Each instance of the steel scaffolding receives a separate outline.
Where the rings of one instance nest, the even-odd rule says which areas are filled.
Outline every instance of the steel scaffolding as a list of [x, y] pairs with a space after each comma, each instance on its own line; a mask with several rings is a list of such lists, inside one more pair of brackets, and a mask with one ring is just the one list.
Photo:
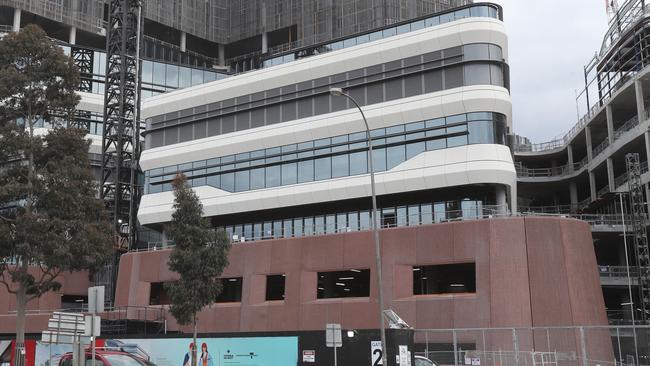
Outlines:
[[646, 223], [647, 222], [645, 209], [644, 188], [641, 182], [641, 167], [638, 153], [630, 153], [626, 155], [626, 161], [629, 189], [629, 194], [632, 222], [632, 234], [634, 239], [636, 260], [639, 270], [638, 274], [640, 303], [638, 304], [641, 315], [640, 319], [645, 323], [648, 323], [650, 311], [650, 259], [648, 247], [648, 243]]

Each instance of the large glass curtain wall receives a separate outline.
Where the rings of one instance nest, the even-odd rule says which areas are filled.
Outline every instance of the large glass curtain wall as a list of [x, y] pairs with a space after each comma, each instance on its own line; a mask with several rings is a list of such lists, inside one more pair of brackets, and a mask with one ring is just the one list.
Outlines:
[[[356, 210], [345, 212], [331, 213], [312, 216], [289, 218], [251, 223], [222, 226], [217, 229], [224, 229], [228, 237], [237, 242], [331, 234], [361, 231], [367, 231], [371, 229], [371, 210]], [[418, 203], [401, 206], [393, 206], [379, 208], [380, 224], [382, 228], [387, 228], [415, 226], [458, 220], [469, 220], [483, 218], [498, 215], [498, 207], [486, 205], [483, 200], [466, 198], [467, 199]]]
[[[172, 190], [171, 182], [178, 172], [185, 174], [193, 187], [209, 185], [229, 192], [239, 192], [364, 174], [368, 173], [368, 149], [365, 131], [353, 134], [345, 135], [205, 160], [145, 171], [145, 193], [149, 194]], [[506, 144], [506, 119], [504, 115], [488, 112], [480, 112], [458, 115], [372, 130], [374, 167], [377, 172], [389, 170], [425, 151], [430, 151], [472, 144]]]
[[[228, 77], [229, 75], [201, 68], [194, 68], [178, 64], [166, 63], [144, 59], [142, 63], [142, 98], [148, 98], [169, 91], [188, 87], [222, 79]], [[106, 52], [94, 51], [93, 60], [92, 93], [97, 94], [104, 94], [106, 63]], [[63, 46], [64, 52], [70, 54], [70, 46]]]

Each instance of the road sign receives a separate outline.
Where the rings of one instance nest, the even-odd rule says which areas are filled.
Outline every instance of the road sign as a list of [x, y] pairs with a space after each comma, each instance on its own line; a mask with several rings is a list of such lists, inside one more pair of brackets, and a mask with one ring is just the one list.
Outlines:
[[101, 322], [101, 317], [99, 316], [91, 316], [89, 315], [85, 317], [85, 330], [84, 335], [87, 336], [92, 336], [96, 337], [100, 336]]
[[77, 333], [71, 333], [48, 331], [43, 331], [41, 341], [45, 343], [51, 343], [72, 344], [76, 342], [81, 342], [82, 344], [86, 344], [90, 343], [90, 337], [81, 335]]
[[88, 288], [88, 312], [93, 313], [98, 313], [104, 312], [105, 292], [105, 286], [95, 286]]
[[371, 341], [371, 366], [376, 366], [383, 365], [383, 357], [382, 359], [383, 354], [381, 341]]
[[315, 350], [303, 350], [302, 354], [303, 356], [303, 363], [315, 363]]
[[341, 324], [326, 324], [326, 347], [342, 347], [342, 341]]

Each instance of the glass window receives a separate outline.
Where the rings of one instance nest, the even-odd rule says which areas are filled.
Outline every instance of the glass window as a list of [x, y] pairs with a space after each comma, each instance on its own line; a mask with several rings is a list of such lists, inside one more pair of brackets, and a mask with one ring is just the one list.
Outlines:
[[153, 79], [153, 63], [150, 61], [143, 61], [142, 68], [142, 82], [145, 83], [152, 83]]
[[452, 12], [450, 13], [448, 13], [440, 15], [440, 24], [442, 24], [450, 22], [454, 20], [454, 13]]
[[366, 35], [362, 35], [357, 37], [356, 39], [357, 41], [357, 45], [358, 45], [369, 42], [370, 41], [370, 37], [367, 33]]
[[449, 148], [466, 145], [468, 140], [466, 135], [462, 136], [450, 137], [447, 140], [447, 147]]
[[358, 231], [359, 229], [359, 221], [358, 212], [354, 211], [356, 212], [351, 212], [347, 214], [347, 218], [348, 226], [350, 230], [348, 231]]
[[420, 295], [451, 294], [456, 293], [472, 293], [476, 292], [476, 267], [475, 263], [463, 263], [461, 264], [450, 264], [413, 267], [413, 295]]
[[203, 82], [203, 71], [199, 69], [192, 69], [191, 78], [192, 76], [191, 84], [192, 86], [202, 84]]
[[411, 31], [411, 29], [410, 24], [405, 24], [397, 27], [396, 28], [396, 34], [403, 34]]
[[354, 46], [358, 43], [356, 43], [356, 38], [351, 38], [343, 41], [343, 48], [346, 48]]
[[505, 87], [503, 70], [501, 66], [497, 65], [490, 65], [490, 72], [491, 84], [497, 86]]
[[229, 192], [234, 192], [234, 173], [227, 173], [221, 175], [221, 189], [222, 189]]
[[161, 85], [165, 85], [166, 71], [166, 65], [163, 63], [159, 63], [157, 62], [153, 64], [153, 83], [156, 84]]
[[429, 27], [438, 25], [439, 23], [440, 25], [440, 20], [438, 16], [434, 16], [436, 17], [427, 18], [425, 21], [425, 27]]
[[430, 204], [423, 204], [421, 205], [420, 206], [420, 220], [421, 224], [430, 224], [433, 222], [433, 218], [432, 205]]
[[394, 27], [386, 29], [385, 28], [382, 32], [382, 36], [383, 38], [390, 37], [396, 35], [396, 28]]
[[235, 174], [235, 191], [238, 192], [248, 191], [250, 188], [250, 171], [248, 170], [243, 170], [241, 171], [237, 171]]
[[298, 180], [297, 178], [298, 183], [301, 183], [314, 181], [314, 160], [308, 160], [304, 161], [297, 162], [298, 176]]
[[370, 213], [369, 211], [360, 211], [359, 214], [359, 229], [363, 231], [366, 230], [370, 230], [371, 228]]
[[273, 236], [273, 232], [272, 223], [270, 222], [264, 222], [263, 225], [263, 238], [272, 238]]
[[302, 218], [295, 218], [297, 219], [293, 219], [293, 223], [294, 237], [299, 237], [303, 236], [303, 222]]
[[387, 148], [387, 171], [397, 166], [406, 160], [405, 153], [405, 149], [404, 145], [398, 145], [400, 146], [395, 146]]
[[253, 240], [260, 240], [264, 235], [262, 223], [255, 223], [253, 226]]
[[279, 165], [274, 165], [276, 166], [269, 166], [265, 168], [265, 173], [266, 187], [275, 187], [280, 185], [281, 183], [281, 169]]
[[305, 217], [303, 220], [304, 224], [303, 229], [304, 227], [304, 234], [305, 236], [309, 236], [314, 235], [314, 218], [312, 217]]
[[341, 298], [360, 297], [369, 297], [370, 293], [370, 269], [363, 269], [361, 270], [356, 270], [329, 272], [318, 272], [317, 291], [317, 299]]
[[253, 236], [253, 225], [251, 224], [245, 224], [244, 227], [243, 236], [246, 240], [251, 241], [254, 239]]
[[179, 67], [176, 65], [167, 64], [166, 67], [166, 80], [165, 85], [169, 87], [178, 88], [179, 72]]
[[350, 175], [354, 175], [365, 174], [368, 172], [368, 163], [367, 159], [368, 155], [367, 151], [358, 152], [349, 154], [350, 164]]
[[397, 223], [397, 219], [396, 215], [395, 208], [384, 208], [382, 209], [381, 210], [381, 226], [386, 228], [395, 227]]
[[373, 149], [372, 153], [373, 157], [373, 168], [375, 172], [385, 171], [386, 169], [386, 150], [387, 149], [384, 148], [380, 149]]
[[419, 143], [414, 143], [406, 145], [406, 160], [408, 160], [412, 158], [425, 151], [426, 150], [426, 146], [425, 142], [417, 142]]
[[349, 176], [349, 162], [347, 153], [342, 155], [337, 155], [332, 157], [332, 178], [342, 177]]
[[490, 69], [489, 65], [485, 64], [469, 64], [464, 66], [465, 80], [465, 85], [490, 85]]
[[407, 216], [408, 220], [408, 225], [411, 226], [416, 226], [420, 224], [420, 216], [419, 205], [409, 205], [408, 208]]
[[283, 232], [282, 231], [282, 221], [278, 220], [277, 220], [273, 222], [273, 237], [276, 238], [280, 238]]
[[214, 301], [218, 303], [231, 302], [241, 302], [242, 290], [242, 284], [243, 280], [240, 276], [236, 278], [227, 278], [221, 279], [222, 285], [222, 291]]
[[411, 31], [413, 31], [421, 29], [425, 27], [425, 23], [424, 20], [419, 20], [421, 21], [416, 21], [412, 23], [411, 24]]
[[293, 221], [290, 219], [285, 219], [283, 222], [283, 237], [285, 238], [289, 238], [293, 237]]
[[336, 229], [336, 216], [332, 214], [330, 215], [326, 215], [325, 218], [325, 232], [329, 234], [334, 233], [335, 233]]
[[324, 234], [325, 232], [325, 220], [324, 216], [316, 216], [315, 219], [314, 228], [315, 226], [315, 232], [317, 235]]
[[370, 41], [374, 41], [377, 40], [382, 39], [382, 33], [381, 31], [377, 31], [377, 32], [370, 33], [368, 36]]
[[319, 180], [330, 179], [332, 174], [331, 159], [329, 156], [324, 158], [320, 158], [315, 160], [315, 169], [314, 174], [315, 180]]
[[462, 215], [464, 219], [474, 219], [478, 218], [482, 216], [482, 201], [466, 200], [462, 200], [461, 205]]
[[445, 220], [446, 220], [446, 206], [444, 202], [437, 202], [433, 204], [434, 210], [434, 217], [435, 223], [439, 223]]
[[399, 227], [407, 226], [408, 222], [407, 208], [405, 207], [399, 207], [396, 209], [397, 225]]
[[207, 177], [207, 184], [216, 188], [220, 188], [220, 175], [213, 175]]
[[348, 227], [347, 220], [347, 214], [345, 213], [340, 213], [342, 214], [337, 214], [336, 223], [336, 228], [337, 232], [347, 232]]
[[489, 144], [494, 143], [494, 138], [493, 121], [472, 121], [468, 122], [469, 136], [469, 144]]
[[181, 67], [179, 73], [179, 87], [182, 88], [189, 87], [191, 84], [191, 69], [185, 67]]
[[489, 44], [489, 53], [490, 59], [500, 61], [504, 60], [503, 59], [503, 52], [501, 47], [497, 45], [491, 44]]
[[465, 61], [472, 60], [486, 60], [490, 59], [489, 48], [487, 44], [469, 44], [464, 46], [463, 47], [463, 57]]
[[470, 13], [472, 17], [487, 17], [489, 16], [488, 12], [488, 8], [485, 6], [475, 6], [470, 9]]
[[457, 20], [469, 17], [470, 16], [470, 12], [469, 8], [465, 8], [467, 9], [463, 9], [455, 11], [455, 19]]
[[297, 183], [297, 163], [290, 163], [286, 164], [282, 164], [282, 185], [286, 185], [295, 184]]
[[266, 275], [266, 294], [265, 301], [280, 301], [284, 300], [285, 296], [285, 274], [279, 275]]

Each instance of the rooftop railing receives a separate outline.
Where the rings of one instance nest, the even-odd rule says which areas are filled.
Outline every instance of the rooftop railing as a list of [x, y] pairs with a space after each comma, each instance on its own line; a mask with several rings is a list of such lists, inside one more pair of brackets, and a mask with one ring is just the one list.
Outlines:
[[515, 163], [515, 167], [517, 174], [518, 178], [529, 178], [552, 177], [558, 177], [570, 175], [580, 170], [585, 167], [587, 162], [586, 158], [581, 161], [576, 163], [563, 165], [561, 166], [546, 168], [527, 168], [520, 162]]
[[[466, 212], [456, 211], [434, 212], [431, 220], [426, 215], [423, 220], [423, 215], [409, 216], [400, 220], [382, 220], [381, 229], [387, 229], [449, 222], [481, 220], [508, 217], [553, 217], [570, 218], [584, 221], [593, 226], [615, 226], [622, 225], [623, 218], [619, 215], [613, 214], [602, 215], [598, 214], [570, 214], [572, 206], [549, 206], [547, 212], [537, 212], [537, 210], [544, 211], [543, 209], [530, 207], [513, 214], [507, 211], [505, 207], [489, 206], [475, 210], [472, 214]], [[370, 231], [369, 222], [339, 227], [334, 224], [315, 227], [311, 226], [302, 226], [297, 230], [287, 232], [281, 229], [277, 232], [266, 233], [259, 236], [232, 235], [230, 239], [232, 244], [239, 244], [269, 240], [285, 239], [310, 236], [316, 236], [365, 231]], [[149, 242], [147, 247], [142, 247], [131, 250], [133, 252], [147, 252], [174, 248], [174, 242], [170, 240], [165, 241]], [[624, 220], [630, 220], [629, 216]]]

